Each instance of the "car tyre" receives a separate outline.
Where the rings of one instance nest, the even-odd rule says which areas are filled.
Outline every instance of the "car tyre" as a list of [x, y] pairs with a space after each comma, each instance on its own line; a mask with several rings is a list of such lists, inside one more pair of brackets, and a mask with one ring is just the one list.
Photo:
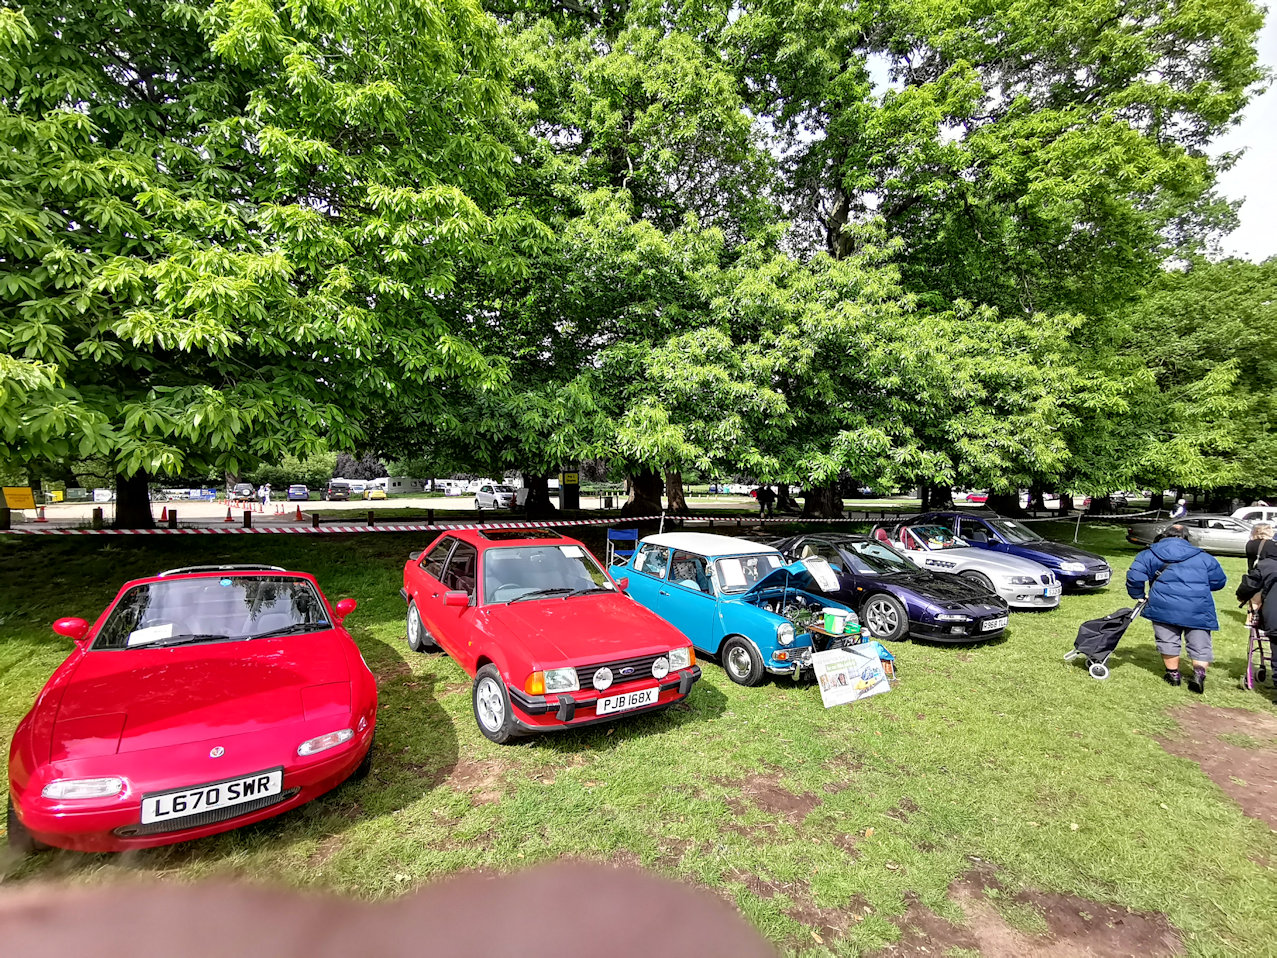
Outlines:
[[48, 847], [35, 839], [19, 818], [11, 797], [7, 804], [7, 840], [9, 848], [20, 855], [31, 855]]
[[424, 653], [437, 650], [438, 646], [426, 629], [414, 602], [409, 602], [407, 614], [407, 638], [410, 649], [415, 652]]
[[349, 781], [361, 781], [365, 779], [371, 771], [373, 760], [373, 753], [375, 746], [375, 730], [368, 748], [362, 760], [350, 776]]
[[728, 676], [733, 682], [745, 686], [755, 686], [761, 681], [764, 673], [764, 664], [760, 655], [748, 641], [740, 637], [732, 637], [725, 642], [721, 649], [721, 662]]
[[517, 728], [515, 724], [508, 692], [498, 669], [493, 664], [483, 666], [476, 674], [472, 692], [473, 711], [480, 730], [485, 737], [498, 744], [506, 744], [517, 736]]
[[862, 605], [860, 615], [862, 625], [866, 627], [873, 638], [890, 641], [898, 641], [908, 638], [909, 621], [905, 607], [897, 598], [884, 592], [870, 596]]
[[990, 593], [996, 594], [996, 591], [991, 580], [985, 575], [977, 571], [967, 571], [960, 573], [960, 577]]

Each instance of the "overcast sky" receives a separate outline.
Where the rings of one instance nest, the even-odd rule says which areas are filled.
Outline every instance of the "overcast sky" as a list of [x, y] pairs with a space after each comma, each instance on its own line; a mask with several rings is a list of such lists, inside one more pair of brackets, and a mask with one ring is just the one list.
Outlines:
[[[1242, 123], [1217, 143], [1218, 151], [1225, 152], [1246, 148], [1246, 153], [1233, 169], [1221, 175], [1219, 180], [1221, 191], [1231, 199], [1245, 199], [1240, 211], [1240, 227], [1222, 242], [1225, 252], [1260, 261], [1277, 254], [1277, 84], [1255, 100], [1245, 109]], [[1261, 61], [1271, 69], [1277, 69], [1277, 9], [1271, 6], [1258, 46]]]

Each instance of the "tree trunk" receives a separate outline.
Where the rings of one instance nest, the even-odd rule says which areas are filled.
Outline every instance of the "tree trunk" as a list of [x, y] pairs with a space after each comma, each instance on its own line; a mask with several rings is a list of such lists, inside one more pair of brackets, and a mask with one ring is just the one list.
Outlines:
[[155, 528], [149, 496], [149, 474], [142, 469], [130, 477], [116, 474], [116, 502], [114, 527], [118, 529]]
[[661, 496], [664, 489], [664, 480], [660, 472], [646, 467], [631, 475], [630, 480], [631, 491], [629, 499], [621, 509], [621, 516], [654, 515], [662, 512]]
[[777, 483], [777, 497], [776, 510], [780, 512], [794, 512], [798, 511], [798, 505], [790, 493], [790, 486], [786, 483]]
[[1162, 510], [1164, 507], [1164, 496], [1162, 492], [1155, 492], [1150, 498], [1149, 510]]
[[1044, 488], [1042, 482], [1035, 482], [1030, 484], [1029, 493], [1029, 510], [1033, 512], [1042, 511], [1046, 511], [1044, 500]]
[[1100, 497], [1092, 496], [1090, 505], [1086, 512], [1099, 515], [1106, 515], [1113, 514], [1114, 509], [1110, 495]]
[[801, 515], [805, 518], [841, 518], [843, 514], [843, 503], [837, 492], [837, 482], [820, 485], [811, 485], [807, 487], [804, 508]]
[[1020, 505], [1020, 498], [1018, 492], [990, 493], [985, 506], [1000, 515], [1014, 517], [1024, 516], [1024, 511]]
[[550, 497], [548, 485], [548, 474], [522, 472], [524, 486], [528, 492], [524, 505], [525, 516], [530, 519], [538, 519], [552, 517], [557, 509]]
[[684, 497], [681, 470], [670, 469], [665, 472], [665, 492], [668, 503], [668, 513], [672, 515], [690, 515], [690, 510]]
[[953, 497], [951, 487], [932, 482], [928, 482], [924, 487], [924, 492], [930, 504], [923, 509], [938, 509], [953, 507]]
[[1059, 498], [1059, 514], [1061, 517], [1068, 516], [1074, 507], [1072, 495], [1064, 493], [1060, 493]]
[[920, 482], [920, 507], [921, 511], [926, 512], [931, 510], [931, 502], [930, 498], [931, 488], [930, 484], [926, 482]]

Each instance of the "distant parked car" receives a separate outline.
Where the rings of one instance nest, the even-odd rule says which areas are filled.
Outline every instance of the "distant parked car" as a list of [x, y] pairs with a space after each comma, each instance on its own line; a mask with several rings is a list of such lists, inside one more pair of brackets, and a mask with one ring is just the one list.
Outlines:
[[890, 545], [929, 571], [960, 576], [1001, 596], [1012, 609], [1049, 609], [1058, 606], [1063, 588], [1054, 573], [1038, 562], [1012, 555], [1004, 555], [974, 547], [946, 525], [918, 523], [913, 519], [902, 522], [877, 524], [872, 531], [873, 537]]
[[388, 496], [385, 490], [378, 486], [368, 486], [363, 493], [363, 499], [368, 500], [387, 500]]
[[504, 484], [482, 483], [475, 494], [476, 506], [483, 509], [509, 509], [514, 507], [516, 496], [516, 490], [512, 487]]
[[331, 606], [311, 575], [265, 566], [230, 565], [180, 568], [126, 583], [93, 625], [81, 618], [59, 619], [52, 630], [75, 641], [75, 649], [53, 674], [14, 733], [9, 756], [8, 842], [23, 853], [49, 845], [79, 851], [122, 851], [202, 838], [286, 812], [370, 770], [377, 705], [377, 684], [342, 622], [357, 604], [348, 597]]
[[248, 483], [238, 483], [232, 486], [228, 497], [230, 501], [251, 501], [256, 499], [255, 487]]
[[310, 493], [308, 487], [303, 484], [293, 484], [288, 487], [286, 495], [289, 501], [308, 501], [310, 497]]
[[1259, 521], [1272, 523], [1277, 522], [1277, 507], [1259, 506], [1246, 506], [1238, 509], [1232, 513], [1232, 517], [1249, 525]]
[[940, 524], [952, 529], [973, 547], [1031, 560], [1053, 571], [1066, 589], [1091, 590], [1107, 587], [1113, 571], [1103, 557], [1071, 545], [1045, 539], [1026, 525], [1013, 519], [995, 516], [957, 512], [935, 512], [921, 515], [913, 521], [920, 524]]
[[332, 481], [325, 487], [324, 499], [328, 501], [347, 501], [351, 499], [351, 487], [344, 482]]
[[987, 492], [971, 492], [966, 494], [965, 499], [968, 502], [979, 504], [987, 503], [989, 497]]
[[824, 535], [812, 534], [786, 538], [774, 543], [790, 562], [814, 556], [825, 558], [838, 578], [838, 590], [827, 594], [858, 610], [862, 626], [876, 639], [891, 641], [914, 637], [943, 642], [964, 642], [1001, 636], [1008, 623], [1008, 605], [1002, 598], [959, 576], [937, 575], [922, 569], [886, 544], [868, 536], [841, 534]]
[[629, 574], [629, 592], [637, 601], [680, 630], [699, 651], [719, 656], [729, 678], [740, 685], [755, 686], [769, 673], [800, 678], [804, 670], [811, 670], [811, 654], [831, 641], [821, 636], [818, 643], [806, 623], [826, 607], [849, 611], [851, 621], [857, 621], [851, 607], [821, 595], [809, 572], [800, 562], [786, 567], [783, 555], [777, 548], [741, 539], [701, 533], [668, 533], [644, 538], [624, 568]]
[[685, 698], [701, 674], [688, 638], [625, 594], [626, 579], [615, 583], [583, 544], [547, 529], [480, 529], [444, 533], [422, 552], [413, 553], [404, 567], [402, 594], [407, 602], [407, 641], [414, 651], [444, 650], [473, 678], [472, 705], [479, 729], [488, 739], [501, 744], [523, 734], [574, 727], [663, 709]]
[[1186, 527], [1189, 542], [1208, 553], [1224, 555], [1245, 555], [1246, 544], [1250, 537], [1250, 526], [1230, 516], [1212, 515], [1196, 515], [1177, 520], [1162, 519], [1154, 522], [1137, 523], [1128, 528], [1127, 541], [1140, 546], [1151, 544], [1158, 534], [1171, 525], [1178, 524]]

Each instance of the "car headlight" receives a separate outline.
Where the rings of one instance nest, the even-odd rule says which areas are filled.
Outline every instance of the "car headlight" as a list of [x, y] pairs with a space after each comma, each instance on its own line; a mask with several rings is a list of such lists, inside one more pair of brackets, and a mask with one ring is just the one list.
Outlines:
[[578, 677], [575, 668], [548, 669], [544, 673], [544, 684], [546, 693], [557, 693], [579, 691]]
[[297, 752], [298, 756], [309, 756], [341, 745], [353, 738], [355, 732], [350, 728], [346, 728], [309, 739], [298, 746]]
[[936, 621], [953, 622], [967, 622], [971, 621], [971, 617], [964, 614], [942, 613], [935, 616]]
[[780, 645], [787, 646], [793, 643], [795, 638], [795, 634], [794, 629], [791, 623], [785, 622], [778, 625], [777, 630], [777, 640]]
[[1061, 571], [1070, 572], [1085, 572], [1087, 567], [1083, 562], [1062, 562], [1059, 567]]
[[1008, 583], [1012, 585], [1018, 585], [1031, 586], [1037, 584], [1037, 580], [1030, 576], [1009, 576], [1007, 579]]
[[60, 800], [69, 800], [92, 799], [114, 797], [124, 790], [124, 780], [119, 777], [99, 777], [101, 778], [60, 780], [49, 783], [42, 790], [42, 796], [49, 799]]
[[685, 669], [691, 667], [695, 661], [694, 653], [691, 647], [686, 647], [671, 650], [668, 655], [668, 661], [670, 670], [675, 671]]
[[598, 691], [604, 691], [612, 685], [614, 680], [614, 674], [610, 668], [604, 666], [599, 668], [594, 672], [592, 680], [593, 687]]

